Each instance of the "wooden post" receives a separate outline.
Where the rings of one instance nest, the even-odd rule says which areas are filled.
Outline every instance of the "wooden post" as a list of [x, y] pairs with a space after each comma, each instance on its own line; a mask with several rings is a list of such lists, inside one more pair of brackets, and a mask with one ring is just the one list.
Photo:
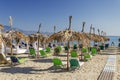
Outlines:
[[91, 35], [92, 29], [92, 25], [91, 23], [90, 30], [90, 40], [88, 52], [90, 52], [90, 48], [91, 46], [90, 47], [91, 43], [90, 45], [91, 41]]
[[67, 70], [69, 70], [69, 59], [70, 47], [70, 41], [68, 41], [68, 48], [67, 59]]
[[37, 53], [37, 58], [39, 55], [39, 33], [38, 35], [38, 41], [37, 46], [38, 44]]
[[12, 17], [10, 15], [9, 20], [9, 21], [11, 29], [11, 55], [13, 55], [12, 44], [13, 39], [12, 34], [13, 36], [12, 24]]
[[39, 55], [39, 41], [40, 33], [41, 25], [40, 23], [39, 28], [37, 33], [38, 37], [38, 41], [37, 46], [38, 44], [37, 51], [37, 58]]
[[[54, 51], [56, 44], [55, 40], [53, 40], [53, 41], [53, 45], [54, 44], [53, 49]], [[55, 35], [56, 27], [56, 26], [54, 26], [54, 33]], [[55, 56], [55, 53], [54, 54]]]
[[84, 32], [85, 21], [84, 23], [83, 21], [82, 30], [81, 32]]
[[72, 16], [69, 16], [69, 29], [71, 29], [71, 24]]

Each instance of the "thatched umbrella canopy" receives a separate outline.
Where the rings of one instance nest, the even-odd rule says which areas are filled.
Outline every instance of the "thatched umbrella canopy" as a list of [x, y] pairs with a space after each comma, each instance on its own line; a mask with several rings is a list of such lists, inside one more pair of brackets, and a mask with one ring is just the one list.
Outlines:
[[74, 41], [75, 40], [80, 41], [84, 39], [85, 39], [85, 37], [82, 33], [74, 31], [70, 29], [65, 29], [67, 30], [60, 31], [51, 35], [48, 39], [47, 41], [50, 42], [53, 40], [56, 40], [58, 42], [64, 42], [69, 40], [70, 41]]
[[40, 33], [39, 34], [35, 33], [36, 34], [33, 34], [29, 35], [30, 43], [32, 43], [38, 40], [38, 35], [39, 35], [39, 40], [42, 44], [42, 42], [47, 42], [47, 38], [49, 37]]
[[[95, 33], [95, 28], [91, 26], [93, 25], [91, 23], [90, 30], [89, 36], [90, 40], [95, 41], [99, 40], [97, 39], [97, 35]], [[93, 34], [92, 32], [93, 30]]]
[[[26, 40], [24, 41], [29, 41], [29, 39], [26, 35], [21, 32], [17, 31], [7, 31], [7, 32], [2, 34], [4, 40], [6, 44], [6, 46], [10, 47], [12, 45], [11, 40], [11, 39], [15, 40], [17, 43], [18, 44], [21, 39]], [[12, 38], [11, 37], [12, 34]]]
[[[90, 34], [91, 38], [91, 40], [93, 40], [95, 42], [99, 42], [100, 40], [100, 36], [96, 34], [95, 33], [95, 29], [96, 28], [92, 27], [93, 33]], [[99, 30], [98, 28], [98, 32], [99, 34]]]
[[88, 47], [90, 44], [90, 37], [88, 33], [86, 33], [82, 32], [83, 39], [82, 40], [83, 47]]
[[[100, 36], [96, 34], [95, 33], [95, 28], [93, 26], [92, 30], [93, 28], [93, 33], [91, 33], [91, 40], [93, 40], [95, 42], [99, 42], [100, 40]], [[99, 30], [98, 28], [98, 32], [99, 34]]]
[[109, 39], [110, 38], [106, 37], [106, 33], [102, 31], [101, 36], [101, 42], [109, 41]]
[[43, 43], [47, 42], [47, 40], [48, 36], [44, 35], [41, 33], [40, 34], [41, 25], [40, 23], [39, 27], [38, 32], [34, 34], [31, 34], [28, 36], [30, 40], [30, 43], [32, 43], [36, 41]]
[[89, 34], [84, 32], [85, 24], [85, 22], [83, 22], [82, 27], [82, 31], [78, 33], [81, 33], [83, 37], [82, 41], [83, 47], [88, 47], [90, 43], [90, 38]]
[[99, 40], [100, 38], [100, 42], [104, 42], [103, 33], [103, 31], [101, 31], [101, 34]]
[[104, 41], [109, 41], [110, 39], [108, 37], [104, 36], [103, 37]]
[[18, 35], [16, 36], [26, 41], [29, 41], [29, 37], [23, 33], [18, 31], [15, 31], [14, 34]]
[[108, 41], [110, 39], [106, 36], [106, 32], [103, 32], [102, 38], [103, 36], [104, 41]]
[[[11, 37], [12, 31], [8, 31], [8, 32], [2, 34], [3, 38], [5, 42], [6, 46], [11, 47], [12, 43], [11, 42]], [[16, 38], [15, 34], [13, 34], [13, 37]]]
[[85, 36], [80, 32], [78, 32], [74, 31], [72, 35], [73, 35], [70, 40], [76, 40], [80, 41], [86, 38], [86, 36]]
[[2, 30], [4, 28], [2, 24], [0, 24], [0, 30]]
[[53, 40], [57, 40], [57, 42], [62, 42], [70, 40], [72, 37], [72, 35], [73, 31], [68, 29], [67, 29], [63, 31], [60, 31], [52, 35], [48, 38], [48, 42], [52, 41]]

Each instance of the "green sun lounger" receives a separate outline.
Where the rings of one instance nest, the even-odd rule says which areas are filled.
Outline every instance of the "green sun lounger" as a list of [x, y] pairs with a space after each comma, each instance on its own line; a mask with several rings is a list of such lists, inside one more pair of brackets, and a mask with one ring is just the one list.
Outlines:
[[35, 49], [31, 48], [29, 48], [29, 53], [30, 51], [29, 55], [32, 56], [36, 56], [36, 54]]
[[69, 60], [70, 62], [70, 66], [71, 68], [75, 68], [80, 67], [80, 61], [79, 63], [78, 59], [71, 59]]
[[97, 49], [96, 48], [92, 48], [91, 51], [92, 56], [93, 55], [97, 54]]
[[84, 54], [84, 58], [85, 60], [89, 60], [93, 57], [89, 54]]
[[68, 51], [68, 47], [66, 46], [64, 47], [65, 51]]
[[72, 58], [77, 58], [78, 56], [78, 55], [76, 51], [71, 51], [70, 53]]
[[73, 49], [77, 49], [77, 45], [75, 44], [74, 43]]
[[12, 64], [21, 63], [23, 63], [27, 60], [24, 58], [19, 58], [15, 56], [11, 56], [10, 59], [11, 57]]
[[87, 48], [82, 48], [82, 53], [87, 53]]
[[51, 51], [50, 47], [46, 47], [46, 50], [44, 50], [48, 53], [52, 52]]
[[66, 64], [62, 62], [62, 60], [58, 58], [53, 58], [53, 61], [52, 59], [54, 67], [57, 68], [63, 68]]
[[47, 53], [43, 50], [40, 50], [40, 53], [42, 57], [47, 57], [52, 55], [53, 54]]

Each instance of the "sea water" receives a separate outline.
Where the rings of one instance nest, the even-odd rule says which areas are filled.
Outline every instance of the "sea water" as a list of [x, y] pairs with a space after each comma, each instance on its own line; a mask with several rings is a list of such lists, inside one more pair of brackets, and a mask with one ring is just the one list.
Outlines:
[[109, 40], [108, 42], [110, 46], [113, 41], [116, 47], [117, 45], [118, 47], [119, 41], [120, 36], [107, 36], [110, 38], [110, 42]]
[[[119, 38], [120, 38], [120, 36], [107, 36], [110, 40], [105, 42], [106, 44], [109, 44], [110, 47], [112, 42], [114, 42], [114, 46], [118, 46], [119, 43]], [[73, 46], [73, 44], [78, 44], [78, 41], [70, 41], [70, 46]], [[92, 47], [94, 43], [94, 41], [92, 41], [90, 43]], [[63, 42], [62, 43], [61, 42], [57, 44], [60, 45], [63, 44]], [[56, 41], [55, 43], [57, 43]], [[67, 43], [67, 42], [66, 42]], [[97, 43], [96, 43], [97, 44]], [[101, 43], [100, 43], [101, 44]], [[67, 44], [66, 45], [67, 45]]]
[[[119, 40], [120, 36], [106, 36], [111, 40], [104, 42], [106, 43], [110, 44], [108, 45], [111, 46], [111, 43], [114, 42], [114, 46], [118, 46], [119, 42], [120, 44]], [[93, 46], [94, 42], [95, 41], [91, 41], [91, 45]], [[75, 42], [74, 40], [74, 44], [77, 44], [76, 40]]]

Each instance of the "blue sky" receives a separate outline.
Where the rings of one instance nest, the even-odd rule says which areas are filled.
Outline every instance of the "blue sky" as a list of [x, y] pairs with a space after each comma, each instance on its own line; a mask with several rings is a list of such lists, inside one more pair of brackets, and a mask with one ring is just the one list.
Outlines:
[[[96, 28], [94, 29], [99, 29], [104, 31], [107, 32], [107, 35], [120, 35], [120, 0], [0, 0], [0, 23], [5, 25], [9, 25], [9, 16], [12, 16], [13, 20], [13, 27], [16, 27], [25, 30], [32, 30], [37, 31], [39, 24], [42, 23], [42, 27], [41, 28], [43, 32], [53, 32], [53, 28], [54, 24], [56, 27], [57, 25], [56, 32], [68, 28], [68, 18], [71, 14], [72, 16], [72, 29], [77, 31], [81, 31], [82, 26], [82, 22], [84, 21], [86, 22], [85, 29], [86, 32], [89, 32], [89, 28], [91, 24]], [[97, 31], [96, 32], [97, 34]]]

